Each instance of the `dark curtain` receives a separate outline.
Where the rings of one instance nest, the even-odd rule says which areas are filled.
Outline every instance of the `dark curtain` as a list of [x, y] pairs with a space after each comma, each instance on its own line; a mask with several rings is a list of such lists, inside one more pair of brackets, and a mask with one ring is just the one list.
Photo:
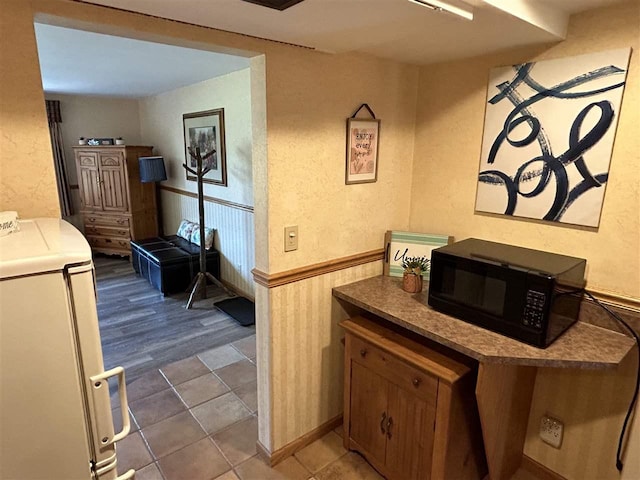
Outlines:
[[63, 217], [67, 217], [73, 214], [71, 199], [65, 160], [61, 127], [62, 120], [60, 110], [60, 102], [56, 100], [46, 100], [46, 107], [55, 169], [61, 213]]

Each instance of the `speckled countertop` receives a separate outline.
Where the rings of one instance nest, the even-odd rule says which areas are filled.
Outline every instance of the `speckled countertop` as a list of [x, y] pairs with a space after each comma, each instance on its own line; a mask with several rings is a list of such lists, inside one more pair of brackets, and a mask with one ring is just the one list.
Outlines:
[[436, 311], [427, 304], [427, 283], [421, 293], [413, 294], [403, 292], [400, 278], [380, 276], [333, 288], [333, 296], [389, 321], [478, 360], [484, 362], [547, 367], [595, 369], [615, 368], [634, 347], [634, 342], [630, 337], [593, 325], [579, 321], [546, 349], [536, 348]]

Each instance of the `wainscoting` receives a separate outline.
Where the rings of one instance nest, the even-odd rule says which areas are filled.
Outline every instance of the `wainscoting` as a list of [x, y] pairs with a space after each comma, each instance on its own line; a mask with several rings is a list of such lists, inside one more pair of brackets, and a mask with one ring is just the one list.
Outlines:
[[[332, 298], [331, 291], [333, 287], [381, 274], [382, 270], [382, 260], [370, 262], [314, 276], [268, 289], [269, 325], [259, 325], [259, 329], [266, 328], [270, 333], [258, 331], [258, 368], [270, 370], [270, 392], [260, 391], [264, 386], [260, 381], [263, 376], [259, 374], [259, 407], [261, 412], [271, 411], [271, 418], [260, 415], [260, 442], [272, 453], [338, 416], [342, 413], [343, 361], [342, 330], [337, 324], [348, 316], [338, 301]], [[270, 340], [268, 345], [260, 340], [269, 334]], [[263, 355], [267, 357], [265, 364], [261, 365]]]
[[[255, 237], [253, 208], [205, 196], [205, 225], [216, 229], [215, 244], [220, 253], [221, 267], [221, 280], [243, 295], [253, 299], [255, 295], [253, 278], [251, 272], [255, 265], [254, 241]], [[182, 219], [197, 222], [199, 217], [197, 195], [192, 192], [188, 192], [170, 187], [163, 187], [161, 191], [165, 233], [175, 233]]]

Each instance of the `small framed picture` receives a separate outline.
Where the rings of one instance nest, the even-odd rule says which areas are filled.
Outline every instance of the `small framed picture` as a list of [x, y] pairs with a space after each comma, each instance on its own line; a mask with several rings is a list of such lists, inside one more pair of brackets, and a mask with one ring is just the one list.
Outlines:
[[[201, 158], [213, 151], [215, 152], [203, 161], [203, 168], [207, 167], [211, 168], [203, 178], [203, 182], [224, 186], [227, 186], [224, 115], [224, 108], [185, 114], [183, 116], [185, 154], [186, 164], [193, 169], [197, 169], [197, 160], [189, 152], [190, 147], [194, 153], [197, 146], [200, 150]], [[187, 171], [186, 176], [187, 180], [195, 181], [198, 179]]]
[[345, 184], [372, 183], [377, 181], [378, 158], [380, 119], [362, 119], [348, 118], [347, 123], [346, 171]]

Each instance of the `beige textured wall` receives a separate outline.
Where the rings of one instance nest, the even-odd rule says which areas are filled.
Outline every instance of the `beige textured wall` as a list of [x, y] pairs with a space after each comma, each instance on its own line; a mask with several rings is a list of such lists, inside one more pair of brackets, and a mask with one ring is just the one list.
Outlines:
[[[417, 80], [417, 68], [358, 55], [331, 55], [294, 49], [283, 55], [266, 55], [268, 174], [267, 199], [268, 245], [258, 246], [256, 262], [259, 266], [261, 249], [268, 251], [267, 272], [274, 273], [366, 251], [381, 248], [385, 230], [407, 228]], [[336, 285], [379, 274], [383, 266], [378, 262], [272, 289], [269, 296], [270, 357], [269, 362], [270, 380], [269, 407], [259, 403], [260, 413], [268, 408], [271, 413], [270, 431], [261, 423], [261, 441], [273, 452], [341, 413], [342, 383], [342, 351], [339, 341], [341, 333], [336, 323], [345, 316], [331, 298], [331, 288]], [[372, 184], [344, 185], [346, 119], [365, 101], [381, 120], [378, 181]], [[299, 246], [298, 251], [283, 253], [283, 230], [286, 225], [299, 225]], [[257, 245], [265, 237], [257, 237]]]
[[[285, 56], [267, 57], [267, 78], [269, 213], [269, 271], [280, 271], [382, 247], [385, 230], [407, 227], [416, 96], [417, 68], [357, 55], [330, 55], [297, 49]], [[345, 185], [346, 119], [365, 101], [381, 120], [378, 177], [377, 183]], [[283, 249], [283, 228], [288, 225], [299, 225], [299, 247], [297, 251], [285, 253]]]
[[[637, 209], [640, 204], [640, 136], [637, 129], [640, 122], [640, 59], [639, 2], [632, 2], [604, 9], [594, 10], [571, 17], [567, 40], [546, 48], [519, 50], [461, 61], [422, 67], [421, 72], [417, 119], [410, 224], [412, 230], [449, 234], [460, 240], [471, 236], [586, 258], [588, 271], [588, 287], [640, 298], [640, 216]], [[621, 110], [600, 226], [597, 230], [474, 213], [476, 189], [489, 69], [495, 66], [576, 55], [632, 46], [633, 51]]]
[[[474, 236], [587, 258], [588, 267], [588, 286], [636, 298], [640, 297], [640, 172], [640, 138], [638, 127], [640, 123], [640, 3], [633, 2], [588, 12], [571, 17], [567, 41], [545, 48], [523, 49], [457, 62], [429, 66], [421, 68], [416, 132], [416, 142], [410, 223], [411, 230], [452, 234], [458, 239]], [[575, 55], [630, 46], [633, 50], [614, 148], [600, 227], [596, 230], [474, 214], [475, 197], [489, 69], [494, 66]], [[619, 478], [615, 469], [615, 448], [633, 381], [628, 362], [619, 372], [597, 373], [540, 369], [532, 406], [525, 453], [541, 463], [571, 479], [590, 479]], [[566, 438], [561, 449], [557, 450], [539, 441], [537, 435], [540, 417], [546, 411], [565, 421]], [[632, 452], [640, 451], [640, 416], [636, 414], [623, 478], [640, 478], [640, 467]]]
[[255, 243], [255, 267], [261, 271], [268, 272], [268, 247], [269, 243], [268, 236], [269, 229], [268, 220], [268, 178], [267, 153], [266, 86], [265, 55], [260, 55], [250, 59], [251, 80], [252, 139], [252, 158], [254, 202], [254, 225], [256, 237], [259, 241]]
[[154, 152], [164, 156], [168, 179], [164, 184], [192, 192], [197, 192], [197, 182], [186, 180], [185, 170], [182, 166], [185, 160], [182, 114], [224, 108], [227, 169], [227, 187], [204, 183], [204, 194], [253, 207], [252, 157], [252, 131], [251, 108], [250, 69], [245, 69], [157, 95], [140, 99], [140, 117], [142, 138], [148, 143], [154, 145]]
[[44, 95], [42, 90], [33, 23], [33, 16], [29, 1], [0, 0], [0, 59], [3, 65], [0, 69], [0, 211], [16, 210], [22, 218], [42, 216], [60, 217], [60, 210], [51, 147], [45, 111]]

